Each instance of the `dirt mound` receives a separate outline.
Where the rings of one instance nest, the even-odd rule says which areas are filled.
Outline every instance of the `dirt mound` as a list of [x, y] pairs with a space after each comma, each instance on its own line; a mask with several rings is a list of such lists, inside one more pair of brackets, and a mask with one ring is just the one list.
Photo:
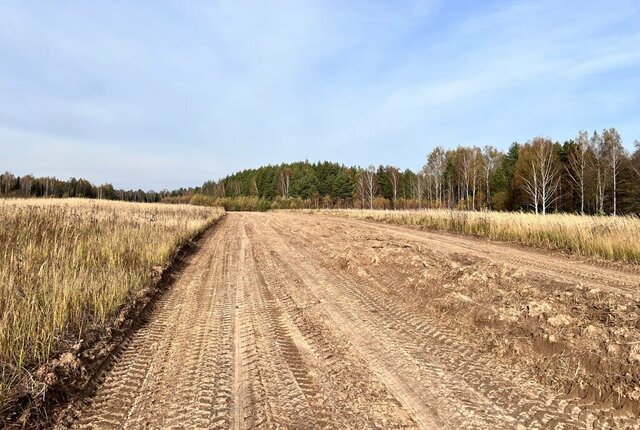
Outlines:
[[[640, 369], [638, 365], [640, 346], [640, 300], [625, 289], [610, 288], [619, 281], [614, 275], [601, 279], [602, 287], [594, 287], [591, 274], [587, 273], [571, 282], [557, 278], [553, 269], [541, 274], [538, 268], [501, 262], [499, 253], [495, 258], [479, 256], [475, 248], [484, 245], [481, 240], [467, 239], [472, 252], [464, 254], [458, 246], [447, 247], [442, 240], [431, 244], [426, 236], [409, 228], [401, 238], [407, 246], [399, 248], [396, 243], [399, 239], [396, 230], [372, 227], [369, 236], [362, 235], [363, 224], [343, 226], [335, 220], [335, 233], [349, 244], [346, 250], [327, 242], [318, 243], [319, 247], [329, 253], [337, 261], [347, 258], [350, 265], [342, 268], [364, 279], [376, 279], [386, 293], [398, 296], [418, 311], [434, 315], [469, 338], [475, 339], [475, 348], [479, 351], [496, 355], [541, 382], [594, 411], [613, 410], [636, 417], [640, 412]], [[571, 271], [572, 265], [583, 266], [583, 261], [573, 263], [565, 256], [557, 255]], [[530, 256], [538, 251], [530, 250]]]

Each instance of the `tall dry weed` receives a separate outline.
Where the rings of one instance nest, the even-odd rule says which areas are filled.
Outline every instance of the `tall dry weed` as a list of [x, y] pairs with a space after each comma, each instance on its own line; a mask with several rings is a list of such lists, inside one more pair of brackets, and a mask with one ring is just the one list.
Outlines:
[[57, 342], [72, 333], [80, 337], [87, 326], [106, 321], [124, 301], [150, 281], [154, 266], [163, 266], [181, 244], [201, 231], [224, 213], [222, 209], [177, 205], [143, 204], [72, 199], [68, 200], [0, 200], [0, 403], [9, 394], [16, 383], [25, 377], [28, 369], [48, 359]]
[[399, 211], [367, 210], [328, 210], [319, 212], [351, 218], [366, 219], [404, 225], [411, 225], [484, 237], [496, 240], [547, 248], [568, 250], [582, 255], [623, 262], [640, 263], [640, 218], [633, 216], [603, 217], [562, 214], [537, 215], [530, 213], [486, 212], [439, 210]]

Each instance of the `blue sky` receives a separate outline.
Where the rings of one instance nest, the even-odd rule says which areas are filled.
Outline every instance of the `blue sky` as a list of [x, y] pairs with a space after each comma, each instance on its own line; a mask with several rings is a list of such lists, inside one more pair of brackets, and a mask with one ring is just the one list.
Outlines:
[[349, 164], [393, 164], [403, 168], [418, 169], [433, 146], [494, 145], [505, 150], [513, 140], [524, 141], [541, 134], [561, 141], [575, 136], [578, 130], [617, 127], [628, 149], [640, 133], [640, 1], [331, 1], [62, 1], [3, 0], [0, 4], [0, 170], [62, 177], [83, 176], [95, 182], [111, 181], [116, 187], [152, 189], [197, 185], [243, 168], [299, 160], [329, 160]]

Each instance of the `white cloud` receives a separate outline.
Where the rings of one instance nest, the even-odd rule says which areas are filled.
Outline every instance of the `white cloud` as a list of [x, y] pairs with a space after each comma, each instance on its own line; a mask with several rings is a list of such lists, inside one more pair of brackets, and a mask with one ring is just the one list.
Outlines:
[[[542, 133], [565, 139], [579, 129], [619, 125], [627, 141], [640, 134], [640, 96], [629, 89], [638, 83], [640, 30], [637, 26], [639, 4], [627, 0], [572, 2], [541, 1], [473, 2], [463, 7], [448, 2], [409, 0], [405, 2], [259, 1], [184, 2], [51, 5], [27, 1], [4, 1], [0, 6], [0, 147], [6, 155], [7, 168], [62, 176], [83, 175], [121, 183], [125, 186], [176, 187], [223, 175], [239, 168], [304, 158], [363, 164], [390, 163], [416, 168], [433, 144], [493, 144], [501, 146]], [[28, 160], [13, 145], [17, 142], [32, 147]]]

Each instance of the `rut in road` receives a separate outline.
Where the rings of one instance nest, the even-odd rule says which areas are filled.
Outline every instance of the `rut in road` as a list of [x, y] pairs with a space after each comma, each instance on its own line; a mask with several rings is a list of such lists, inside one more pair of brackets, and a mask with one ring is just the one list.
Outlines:
[[70, 415], [79, 415], [72, 427], [84, 429], [125, 428], [274, 428], [334, 428], [357, 427], [416, 428], [415, 422], [351, 348], [348, 339], [305, 310], [306, 304], [295, 303], [283, 290], [274, 291], [256, 267], [253, 245], [245, 232], [246, 217], [230, 213], [204, 240], [200, 249], [178, 276], [174, 285], [159, 301], [147, 322], [130, 340], [105, 374], [94, 396], [80, 406], [72, 405]]
[[322, 237], [304, 228], [316, 220], [304, 215], [231, 213], [202, 240], [201, 248], [178, 276], [172, 288], [160, 299], [143, 327], [134, 334], [104, 374], [94, 395], [79, 407], [75, 428], [341, 428], [605, 428], [616, 421], [594, 415], [576, 402], [569, 401], [521, 373], [469, 347], [473, 339], [464, 338], [436, 318], [415, 312], [400, 296], [385, 294], [385, 286], [374, 279], [364, 280], [342, 270], [319, 245], [319, 240], [340, 244], [340, 236]]

